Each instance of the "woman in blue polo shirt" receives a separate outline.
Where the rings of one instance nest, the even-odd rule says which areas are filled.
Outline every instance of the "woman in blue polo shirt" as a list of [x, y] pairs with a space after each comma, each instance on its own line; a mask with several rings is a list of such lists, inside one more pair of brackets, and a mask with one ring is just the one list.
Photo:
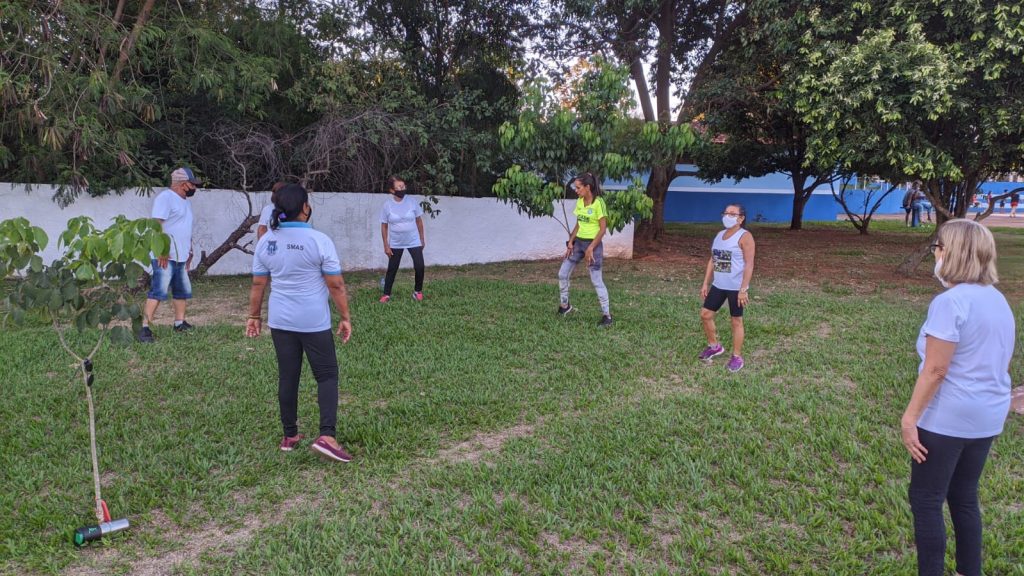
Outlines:
[[317, 383], [320, 418], [319, 438], [310, 446], [312, 450], [334, 461], [348, 462], [352, 458], [335, 439], [338, 398], [338, 364], [331, 327], [331, 316], [328, 299], [333, 300], [341, 316], [336, 332], [345, 343], [349, 340], [352, 331], [345, 286], [336, 249], [329, 237], [311, 228], [308, 222], [312, 212], [306, 189], [292, 183], [277, 191], [269, 231], [259, 241], [254, 252], [252, 284], [246, 334], [250, 337], [258, 337], [262, 329], [261, 309], [268, 280], [273, 280], [268, 309], [268, 321], [278, 361], [280, 415], [285, 434], [279, 449], [291, 452], [303, 437], [298, 431], [297, 418], [299, 380], [303, 354], [307, 357]]

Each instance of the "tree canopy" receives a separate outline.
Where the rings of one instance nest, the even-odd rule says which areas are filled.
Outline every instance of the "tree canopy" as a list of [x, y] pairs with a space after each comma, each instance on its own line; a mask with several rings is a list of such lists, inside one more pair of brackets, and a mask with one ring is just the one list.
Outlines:
[[922, 181], [924, 191], [939, 213], [939, 221], [967, 215], [970, 198], [981, 182], [1000, 173], [1020, 171], [1024, 157], [1024, 53], [1024, 2], [966, 2], [930, 0], [902, 0], [888, 3], [856, 2], [834, 15], [814, 15], [801, 47], [808, 65], [800, 77], [803, 88], [796, 107], [813, 130], [808, 144], [812, 160], [856, 167], [865, 166], [898, 179]]

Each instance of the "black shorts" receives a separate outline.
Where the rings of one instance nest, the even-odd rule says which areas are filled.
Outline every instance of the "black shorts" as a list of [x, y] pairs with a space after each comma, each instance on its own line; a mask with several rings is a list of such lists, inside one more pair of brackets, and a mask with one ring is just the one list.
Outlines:
[[744, 308], [738, 302], [739, 290], [723, 290], [711, 285], [703, 304], [703, 308], [717, 312], [728, 299], [731, 317], [742, 317]]

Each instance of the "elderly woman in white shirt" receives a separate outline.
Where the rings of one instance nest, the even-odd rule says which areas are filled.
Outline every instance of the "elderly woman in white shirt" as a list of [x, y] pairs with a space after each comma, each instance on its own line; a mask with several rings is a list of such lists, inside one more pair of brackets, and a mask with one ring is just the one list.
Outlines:
[[957, 219], [948, 221], [939, 230], [932, 248], [935, 255], [935, 276], [947, 290], [934, 297], [917, 340], [917, 349], [922, 360], [913, 393], [901, 420], [902, 440], [912, 459], [909, 497], [913, 513], [919, 575], [943, 575], [946, 537], [942, 506], [947, 501], [954, 529], [956, 568], [960, 576], [981, 576], [982, 527], [977, 488], [993, 439], [1001, 433], [1010, 406], [1011, 382], [1008, 370], [1015, 344], [1014, 316], [1003, 294], [997, 290], [996, 249], [993, 236], [985, 226], [969, 220]]

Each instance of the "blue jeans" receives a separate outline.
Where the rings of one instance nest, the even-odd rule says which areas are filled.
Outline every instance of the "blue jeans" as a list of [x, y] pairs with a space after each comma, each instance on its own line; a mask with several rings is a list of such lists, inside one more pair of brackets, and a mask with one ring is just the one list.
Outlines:
[[920, 221], [922, 208], [922, 204], [919, 202], [914, 202], [912, 205], [912, 214], [911, 227], [917, 227], [920, 225]]
[[161, 301], [168, 299], [168, 291], [173, 292], [173, 298], [177, 300], [186, 300], [192, 297], [191, 285], [185, 262], [168, 261], [167, 268], [161, 268], [157, 260], [152, 258], [152, 272], [151, 287], [146, 296], [150, 299]]
[[[562, 307], [568, 306], [569, 300], [570, 277], [577, 264], [584, 260], [586, 250], [592, 244], [592, 239], [583, 239], [577, 238], [574, 243], [572, 254], [562, 262], [558, 275], [560, 294], [560, 303]], [[608, 291], [603, 281], [602, 271], [603, 259], [603, 241], [595, 246], [593, 253], [594, 259], [594, 264], [587, 264], [590, 274], [591, 281], [597, 294], [600, 307], [603, 315], [610, 315], [610, 305]]]

